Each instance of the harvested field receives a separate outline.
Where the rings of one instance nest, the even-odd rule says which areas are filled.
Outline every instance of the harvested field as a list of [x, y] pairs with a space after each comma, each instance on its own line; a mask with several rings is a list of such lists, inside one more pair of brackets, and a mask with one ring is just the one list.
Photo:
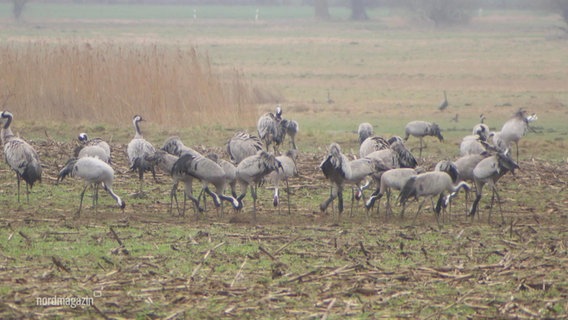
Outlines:
[[[344, 21], [350, 10], [342, 6], [331, 21], [313, 21], [311, 6], [262, 6], [259, 21], [251, 22], [256, 6], [205, 6], [197, 11], [190, 5], [159, 6], [141, 5], [75, 5], [47, 2], [28, 2], [23, 22], [13, 22], [9, 15], [11, 3], [0, 3], [0, 105], [14, 114], [13, 131], [37, 148], [44, 166], [42, 183], [33, 187], [29, 203], [17, 201], [15, 174], [0, 162], [0, 319], [347, 319], [486, 319], [568, 319], [568, 258], [567, 135], [568, 100], [566, 64], [567, 43], [562, 18], [554, 13], [487, 9], [465, 26], [438, 28], [406, 12], [381, 6], [369, 10], [369, 22]], [[519, 107], [538, 114], [538, 120], [520, 143], [520, 170], [499, 180], [503, 220], [496, 204], [489, 222], [490, 190], [485, 188], [478, 218], [466, 218], [463, 192], [454, 199], [451, 208], [437, 222], [429, 202], [413, 223], [417, 203], [411, 203], [401, 218], [399, 205], [386, 217], [383, 201], [379, 211], [365, 212], [362, 201], [351, 203], [350, 190], [345, 190], [346, 209], [340, 217], [332, 204], [326, 213], [319, 212], [319, 203], [329, 195], [329, 185], [318, 167], [331, 142], [338, 142], [349, 157], [358, 152], [356, 129], [360, 122], [370, 122], [379, 136], [401, 135], [408, 120], [436, 121], [443, 129], [445, 144], [429, 138], [420, 165], [429, 171], [441, 159], [455, 159], [461, 141], [483, 113], [491, 130], [496, 132]], [[285, 118], [299, 121], [299, 177], [290, 180], [290, 214], [286, 193], [281, 191], [281, 207], [273, 208], [271, 185], [259, 188], [257, 221], [251, 221], [252, 199], [247, 195], [242, 213], [225, 207], [221, 216], [209, 199], [205, 213], [198, 215], [189, 207], [185, 216], [170, 213], [171, 178], [160, 172], [156, 183], [147, 173], [144, 199], [133, 197], [138, 188], [137, 175], [129, 171], [125, 151], [133, 133], [130, 118], [138, 113], [148, 120], [141, 126], [147, 140], [158, 146], [169, 136], [178, 135], [189, 146], [201, 152], [224, 152], [223, 144], [238, 129], [254, 133], [257, 117], [279, 103], [283, 106]], [[72, 178], [57, 183], [57, 174], [71, 155], [79, 131], [108, 140], [113, 148], [114, 190], [128, 203], [123, 213], [106, 193], [101, 192], [97, 210], [91, 206], [91, 190], [87, 190], [81, 215], [76, 215], [83, 183]], [[445, 90], [450, 105], [443, 112], [437, 108]], [[412, 138], [405, 144], [416, 149], [419, 140]]]
[[[98, 213], [86, 205], [80, 217], [75, 216], [81, 182], [71, 180], [54, 186], [55, 176], [65, 157], [60, 150], [72, 150], [72, 145], [45, 141], [34, 143], [47, 164], [43, 184], [33, 189], [30, 204], [16, 205], [13, 174], [2, 167], [2, 213], [0, 220], [1, 255], [0, 264], [1, 293], [0, 318], [165, 318], [169, 319], [196, 318], [432, 318], [564, 318], [568, 309], [568, 291], [566, 267], [568, 260], [566, 176], [565, 166], [539, 161], [521, 161], [517, 176], [505, 176], [500, 183], [506, 223], [501, 223], [496, 210], [491, 223], [486, 222], [488, 208], [482, 207], [482, 218], [471, 221], [463, 216], [463, 195], [454, 202], [453, 213], [438, 224], [430, 210], [424, 210], [415, 224], [411, 224], [412, 213], [401, 219], [397, 216], [385, 217], [383, 211], [368, 216], [358, 202], [352, 217], [347, 209], [343, 216], [317, 213], [317, 202], [327, 194], [328, 186], [320, 172], [315, 170], [323, 154], [302, 154], [300, 170], [303, 177], [292, 180], [292, 212], [288, 216], [285, 200], [281, 211], [272, 207], [270, 190], [260, 191], [260, 210], [256, 225], [250, 222], [250, 199], [246, 202], [245, 212], [236, 213], [226, 208], [222, 218], [211, 208], [198, 219], [190, 209], [184, 218], [168, 214], [169, 177], [159, 174], [160, 185], [149, 181], [146, 185], [152, 194], [146, 199], [135, 200], [126, 195], [137, 189], [135, 175], [128, 172], [124, 156], [115, 156], [117, 175], [115, 191], [124, 196], [128, 206], [123, 214], [107, 195], [102, 193]], [[125, 147], [117, 144], [113, 146], [116, 155]], [[75, 298], [85, 298], [70, 306]]]

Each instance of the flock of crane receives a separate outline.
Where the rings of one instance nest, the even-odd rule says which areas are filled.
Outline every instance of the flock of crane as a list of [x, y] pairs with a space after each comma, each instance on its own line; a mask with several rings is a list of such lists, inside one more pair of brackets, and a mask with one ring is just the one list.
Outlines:
[[[320, 211], [325, 212], [330, 204], [337, 198], [339, 214], [343, 211], [343, 193], [345, 185], [353, 185], [353, 199], [363, 198], [363, 191], [370, 186], [376, 186], [374, 192], [365, 201], [365, 206], [369, 211], [386, 193], [387, 197], [386, 212], [392, 212], [390, 201], [391, 189], [400, 190], [399, 201], [402, 207], [401, 216], [409, 199], [423, 198], [419, 205], [416, 215], [420, 212], [426, 200], [437, 196], [439, 201], [433, 207], [437, 217], [461, 188], [469, 191], [473, 182], [477, 195], [467, 214], [473, 216], [477, 212], [484, 185], [488, 184], [493, 192], [491, 208], [495, 197], [501, 205], [496, 183], [504, 174], [519, 167], [510, 155], [511, 145], [516, 144], [518, 160], [518, 140], [528, 132], [529, 123], [537, 119], [536, 115], [527, 116], [525, 111], [519, 110], [503, 126], [500, 132], [491, 132], [480, 116], [480, 123], [474, 126], [472, 134], [464, 137], [460, 147], [461, 157], [454, 161], [441, 160], [434, 171], [429, 172], [419, 169], [417, 161], [405, 144], [411, 135], [420, 139], [420, 158], [422, 153], [424, 136], [433, 136], [443, 141], [440, 127], [436, 124], [423, 121], [412, 121], [407, 124], [404, 138], [396, 136], [389, 139], [374, 135], [373, 128], [368, 122], [360, 124], [358, 130], [360, 148], [358, 157], [351, 160], [343, 154], [338, 143], [332, 143], [319, 167], [331, 184], [331, 194], [320, 204]], [[278, 105], [275, 111], [262, 115], [257, 122], [258, 137], [241, 130], [230, 138], [225, 146], [230, 162], [213, 153], [204, 155], [187, 146], [176, 136], [168, 138], [159, 150], [143, 137], [140, 127], [143, 118], [137, 114], [132, 120], [135, 133], [126, 150], [131, 170], [138, 172], [139, 186], [135, 196], [144, 196], [144, 173], [151, 172], [155, 180], [156, 167], [170, 174], [173, 183], [170, 195], [170, 214], [175, 201], [179, 215], [184, 215], [186, 199], [192, 200], [195, 210], [204, 211], [202, 199], [209, 194], [218, 210], [223, 210], [222, 201], [228, 202], [237, 210], [243, 209], [243, 200], [250, 185], [253, 202], [253, 221], [256, 217], [257, 189], [262, 182], [269, 181], [274, 185], [273, 205], [279, 206], [279, 183], [298, 175], [296, 162], [298, 158], [295, 137], [299, 130], [299, 122], [282, 118], [282, 108]], [[80, 145], [58, 174], [58, 182], [70, 175], [84, 180], [85, 184], [80, 195], [79, 214], [82, 207], [84, 195], [89, 186], [93, 186], [93, 205], [96, 209], [99, 186], [108, 192], [120, 208], [124, 209], [127, 203], [112, 190], [114, 175], [110, 144], [99, 138], [89, 139], [85, 133], [81, 133], [78, 138]], [[19, 202], [21, 179], [26, 183], [26, 196], [29, 203], [29, 191], [37, 181], [41, 181], [42, 167], [38, 154], [26, 141], [13, 134], [10, 126], [14, 116], [6, 110], [0, 114], [1, 137], [6, 162], [16, 174]], [[180, 183], [184, 186], [184, 209], [180, 209], [177, 199], [177, 190]], [[279, 149], [288, 135], [291, 149], [281, 155]], [[196, 197], [193, 191], [193, 180], [199, 180], [202, 184], [201, 193]], [[288, 210], [290, 211], [290, 193], [288, 189]], [[238, 183], [241, 193], [236, 192]]]

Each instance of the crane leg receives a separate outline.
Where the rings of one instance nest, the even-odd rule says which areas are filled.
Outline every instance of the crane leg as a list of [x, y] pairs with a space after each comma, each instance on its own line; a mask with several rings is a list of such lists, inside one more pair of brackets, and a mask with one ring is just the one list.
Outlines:
[[20, 203], [20, 177], [19, 173], [16, 173], [17, 177], [17, 195], [18, 203]]
[[254, 224], [256, 221], [256, 208], [257, 190], [257, 186], [255, 185], [256, 186], [251, 186], [251, 195], [253, 199], [253, 208], [252, 217]]
[[338, 210], [340, 216], [343, 211], [344, 207], [343, 198], [343, 187], [341, 186], [339, 187], [338, 188], [337, 196], [338, 198]]
[[502, 211], [501, 200], [499, 194], [495, 185], [493, 185], [492, 188], [492, 196], [490, 208], [490, 216], [493, 208], [493, 204], [496, 197], [499, 207], [499, 211], [501, 216], [502, 222], [503, 224], [505, 221]]
[[[288, 214], [291, 215], [291, 210], [290, 195], [290, 191], [288, 179], [289, 178], [285, 177], [286, 187], [287, 193], [288, 209]], [[295, 145], [294, 146], [295, 148]]]
[[85, 185], [80, 195], [80, 205], [78, 210], [76, 214], [79, 215], [80, 215], [80, 214], [82, 207], [82, 206], [84, 195], [88, 186], [90, 185], [86, 184]]
[[30, 192], [28, 184], [26, 182], [26, 194], [27, 202], [29, 205], [29, 196]]
[[323, 201], [320, 205], [320, 210], [322, 213], [325, 212], [330, 203], [332, 203], [334, 199], [338, 196], [338, 192], [336, 187], [334, 186], [332, 186], [329, 198]]
[[427, 198], [423, 199], [419, 206], [415, 216], [413, 220], [413, 223], [411, 224], [415, 224], [417, 218], [426, 200], [426, 199]]
[[180, 211], [179, 205], [177, 197], [177, 188], [178, 184], [176, 183], [174, 183], [171, 190], [170, 195], [170, 205], [169, 212], [171, 216], [173, 213], [173, 202], [175, 198], [176, 208], [178, 213], [178, 217], [182, 215]]

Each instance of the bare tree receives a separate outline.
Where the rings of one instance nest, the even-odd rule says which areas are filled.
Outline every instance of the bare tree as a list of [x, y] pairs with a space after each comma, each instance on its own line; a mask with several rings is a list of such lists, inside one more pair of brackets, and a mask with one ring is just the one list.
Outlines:
[[[568, 0], [553, 0], [553, 9], [561, 15], [566, 25], [568, 25]], [[568, 28], [566, 27], [559, 27], [563, 30], [568, 33]]]
[[13, 4], [13, 15], [16, 20], [19, 21], [23, 12], [25, 6], [28, 1], [29, 0], [12, 0]]
[[351, 0], [351, 8], [352, 10], [350, 19], [359, 21], [362, 20], [367, 20], [369, 19], [365, 9], [366, 1], [364, 0]]
[[471, 19], [474, 0], [462, 0], [458, 1], [452, 0], [408, 0], [408, 4], [410, 8], [419, 14], [421, 18], [425, 18], [432, 21], [437, 26], [464, 24], [468, 23]]
[[315, 17], [319, 19], [326, 20], [330, 19], [329, 7], [328, 0], [314, 0]]

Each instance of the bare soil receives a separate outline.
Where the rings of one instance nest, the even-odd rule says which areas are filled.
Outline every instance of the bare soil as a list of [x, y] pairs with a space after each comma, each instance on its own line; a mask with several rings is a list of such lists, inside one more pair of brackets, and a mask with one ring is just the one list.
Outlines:
[[[568, 199], [566, 195], [566, 165], [537, 161], [520, 161], [521, 170], [515, 176], [507, 175], [499, 182], [505, 223], [501, 222], [498, 210], [494, 210], [491, 223], [487, 223], [488, 207], [481, 207], [481, 217], [471, 220], [463, 215], [463, 196], [457, 197], [452, 210], [437, 223], [430, 209], [424, 210], [415, 223], [411, 223], [416, 206], [411, 206], [404, 218], [384, 215], [384, 210], [367, 214], [357, 202], [351, 215], [349, 199], [346, 203], [347, 210], [340, 216], [330, 208], [328, 213], [319, 213], [318, 205], [330, 188], [317, 168], [324, 154], [302, 154], [299, 162], [301, 177], [290, 181], [292, 195], [291, 212], [288, 216], [285, 195], [281, 208], [272, 208], [270, 190], [260, 192], [258, 219], [254, 224], [250, 219], [251, 200], [248, 195], [244, 212], [226, 211], [221, 218], [209, 202], [209, 210], [198, 219], [191, 209], [184, 218], [168, 214], [169, 177], [159, 173], [160, 184], [154, 184], [148, 176], [146, 187], [153, 196], [137, 202], [128, 196], [137, 186], [135, 174], [129, 172], [119, 144], [114, 145], [117, 193], [122, 194], [129, 204], [123, 214], [111, 201], [101, 205], [97, 212], [86, 206], [80, 218], [74, 216], [81, 184], [75, 180], [64, 185], [72, 188], [67, 205], [57, 204], [47, 190], [64, 186], [54, 186], [56, 174], [72, 145], [52, 142], [35, 144], [46, 165], [43, 184], [33, 189], [29, 205], [15, 205], [15, 182], [11, 173], [2, 165], [0, 281], [0, 319], [54, 318], [138, 318], [142, 319], [225, 318], [309, 318], [334, 319], [347, 318], [568, 318], [568, 288], [566, 268], [568, 264]], [[38, 298], [53, 297], [93, 297], [87, 306], [39, 305]], [[84, 254], [69, 257], [62, 252], [84, 245]], [[100, 255], [92, 255], [103, 243], [112, 248]], [[42, 254], [32, 253], [46, 243], [55, 250], [45, 249]], [[169, 232], [181, 226], [188, 231], [181, 233]], [[488, 205], [489, 193], [486, 189], [484, 204]], [[232, 252], [241, 246], [249, 250]]]

